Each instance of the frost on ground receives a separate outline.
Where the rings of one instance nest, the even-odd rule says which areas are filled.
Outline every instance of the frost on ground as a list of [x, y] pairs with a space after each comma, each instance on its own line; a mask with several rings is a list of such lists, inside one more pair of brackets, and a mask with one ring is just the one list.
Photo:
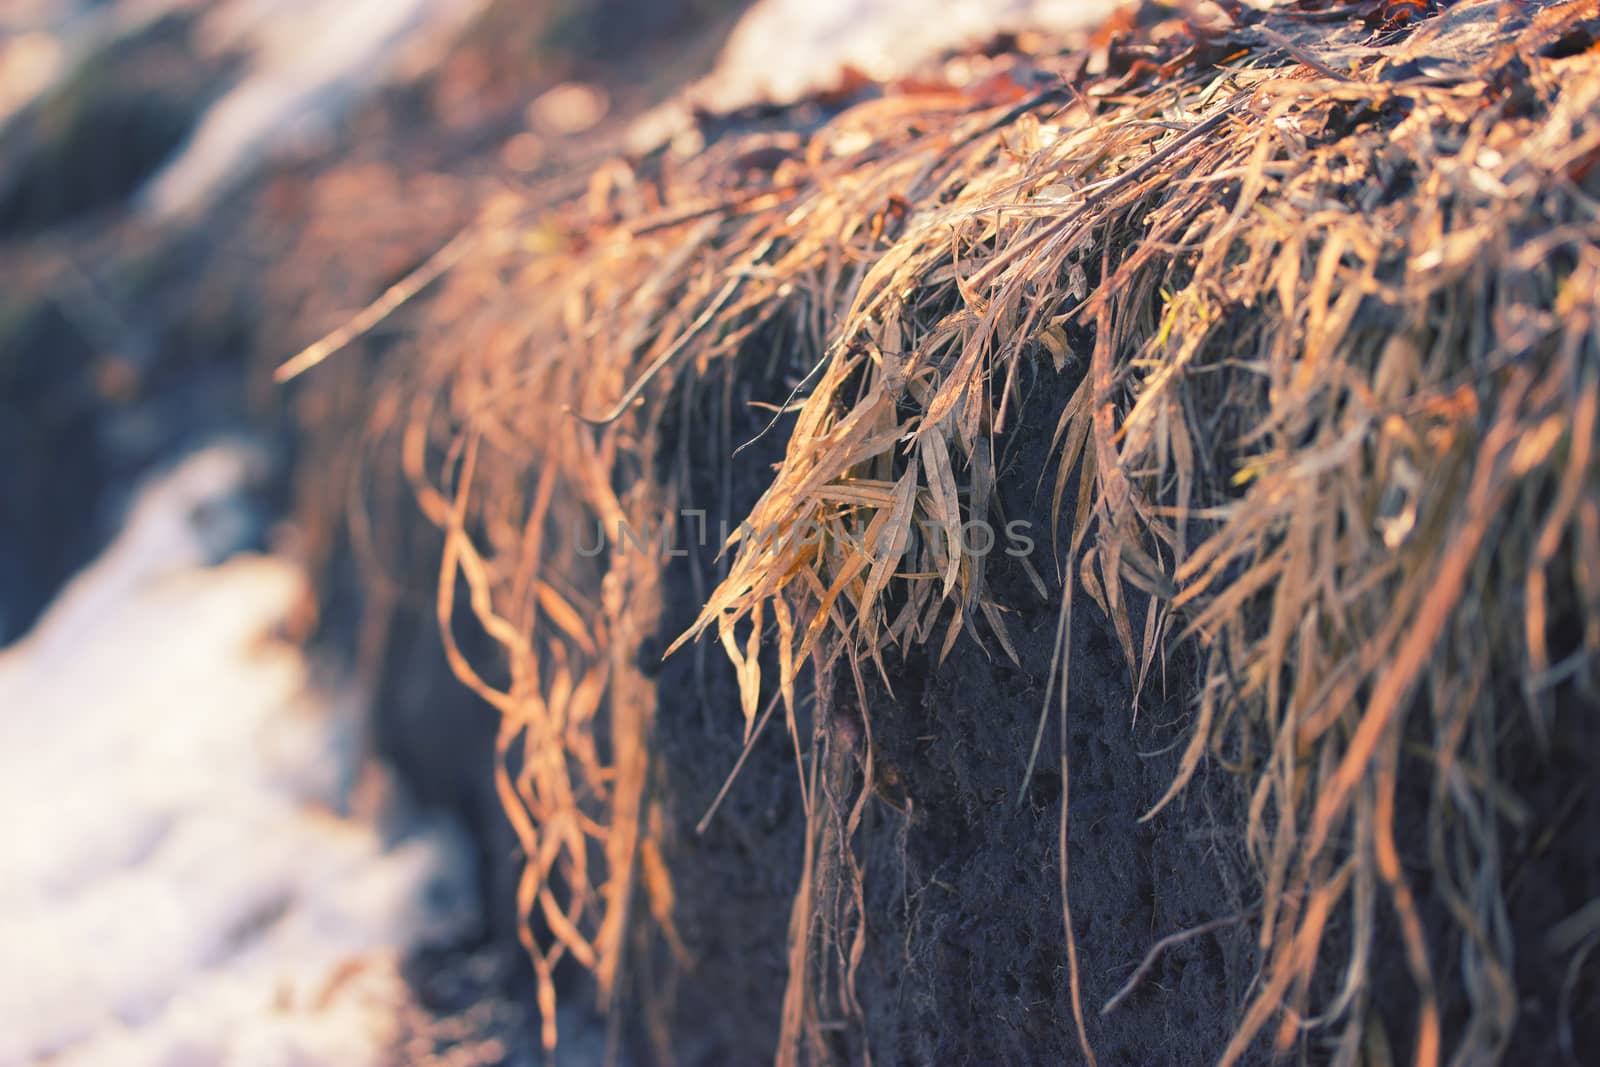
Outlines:
[[198, 453], [141, 494], [114, 545], [66, 589], [28, 637], [0, 653], [0, 805], [7, 822], [0, 879], [0, 1064], [353, 1066], [391, 1063], [411, 997], [398, 969], [404, 953], [421, 942], [458, 935], [475, 920], [470, 864], [453, 832], [406, 815], [393, 796], [375, 800], [360, 739], [360, 700], [319, 693], [298, 650], [273, 637], [303, 594], [303, 575], [283, 558], [232, 554], [248, 521], [236, 498], [258, 460], [244, 448], [220, 446]]

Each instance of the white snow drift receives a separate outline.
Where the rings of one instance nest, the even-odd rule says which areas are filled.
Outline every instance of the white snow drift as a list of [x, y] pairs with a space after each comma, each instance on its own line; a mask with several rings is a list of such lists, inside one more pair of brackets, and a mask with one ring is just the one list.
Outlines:
[[405, 951], [425, 938], [450, 935], [474, 919], [462, 842], [444, 828], [414, 825], [388, 837], [377, 824], [405, 821], [391, 802], [348, 815], [363, 760], [358, 699], [332, 699], [312, 686], [300, 651], [272, 638], [303, 592], [303, 575], [284, 559], [243, 555], [206, 569], [240, 533], [231, 495], [248, 479], [253, 458], [241, 448], [219, 447], [197, 454], [142, 495], [116, 543], [69, 587], [29, 636], [0, 654], [0, 804], [6, 830], [0, 869], [0, 1064], [353, 1066], [390, 1063], [407, 991], [396, 966]]

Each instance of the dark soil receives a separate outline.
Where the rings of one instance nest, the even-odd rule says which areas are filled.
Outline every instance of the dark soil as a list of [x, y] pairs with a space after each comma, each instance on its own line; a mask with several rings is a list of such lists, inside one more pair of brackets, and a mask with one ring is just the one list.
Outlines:
[[[868, 707], [881, 775], [891, 768], [910, 818], [879, 802], [867, 832], [870, 936], [863, 994], [874, 1061], [903, 1063], [1076, 1062], [1082, 1057], [1072, 1020], [1059, 883], [1060, 722], [1052, 707], [1034, 776], [1023, 793], [1022, 780], [1045, 699], [1059, 605], [1043, 602], [1018, 565], [999, 552], [990, 557], [995, 594], [1016, 612], [1007, 619], [1020, 667], [996, 646], [961, 638], [941, 668], [927, 647], [890, 668], [895, 697], [870, 682]], [[1145, 825], [1137, 820], [1161, 798], [1174, 776], [1188, 725], [1193, 667], [1178, 655], [1151, 681], [1135, 707], [1132, 678], [1110, 623], [1081, 590], [1074, 601], [1066, 723], [1069, 894], [1089, 1040], [1101, 1064], [1210, 1063], [1226, 1045], [1255, 966], [1251, 926], [1241, 921], [1165, 952], [1131, 997], [1108, 1016], [1099, 1013], [1158, 939], [1230, 916], [1245, 917], [1252, 889], [1236, 836], [1245, 798], [1226, 776], [1202, 777], [1185, 797]], [[1050, 543], [1049, 487], [1055, 476], [1049, 440], [1072, 382], [1045, 370], [1019, 427], [997, 445], [1012, 456], [998, 477], [1006, 516], [1027, 521], [1037, 544], [1031, 560], [1043, 575], [1058, 571]]]
[[1600, 787], [1593, 775], [1595, 753], [1600, 753], [1600, 702], [1571, 692], [1557, 703], [1547, 748], [1524, 736], [1504, 754], [1508, 788], [1528, 806], [1529, 819], [1524, 830], [1507, 835], [1511, 844], [1505, 862], [1506, 899], [1518, 952], [1514, 978], [1522, 999], [1511, 1049], [1535, 1062], [1589, 1063], [1600, 1048], [1600, 973], [1592, 964], [1573, 968], [1573, 946], [1552, 944], [1548, 932], [1600, 898]]
[[[792, 744], [779, 716], [756, 740], [749, 758], [702, 835], [696, 828], [733, 770], [743, 747], [737, 686], [721, 649], [705, 640], [643, 667], [653, 673], [659, 702], [653, 743], [653, 783], [668, 818], [664, 855], [672, 873], [677, 931], [694, 959], [683, 969], [658, 949], [631, 976], [635, 1004], [665, 999], [675, 1054], [682, 1063], [754, 1063], [772, 1060], [788, 966], [786, 942], [791, 906], [802, 875], [805, 821]], [[662, 426], [662, 454], [684, 456], [692, 478], [682, 509], [704, 508], [711, 534], [701, 547], [692, 528], [680, 529], [677, 543], [691, 555], [673, 561], [662, 576], [664, 607], [655, 656], [688, 627], [728, 561], [717, 561], [716, 529], [733, 527], [754, 506], [783, 450], [779, 434], [760, 438], [730, 468], [727, 445], [755, 440], [771, 417], [749, 403], [781, 401], [785, 390], [746, 371], [726, 386], [720, 377], [690, 385], [694, 395]], [[642, 1053], [649, 1052], [649, 1032], [641, 1024], [631, 1037]], [[723, 389], [733, 389], [730, 426], [721, 417]], [[770, 331], [762, 342], [795, 347], [783, 331]], [[809, 717], [802, 710], [801, 737], [809, 739]], [[776, 672], [775, 660], [763, 668], [769, 678]]]
[[[890, 692], [873, 672], [867, 678], [867, 706], [882, 788], [871, 800], [855, 849], [864, 862], [867, 945], [857, 984], [866, 1025], [841, 1029], [835, 1053], [843, 1062], [908, 1063], [1080, 1062], [1070, 1006], [1059, 884], [1059, 729], [1052, 713], [1038, 769], [1025, 794], [1021, 784], [1044, 699], [1058, 608], [1041, 600], [1020, 567], [998, 552], [990, 559], [996, 588], [1007, 604], [1020, 666], [964, 635], [941, 667], [932, 648], [888, 660]], [[1190, 668], [1179, 659], [1151, 683], [1135, 715], [1130, 677], [1111, 628], [1082, 594], [1075, 608], [1069, 722], [1071, 896], [1090, 1038], [1102, 1064], [1208, 1063], [1226, 1044], [1254, 967], [1251, 926], [1232, 924], [1168, 950], [1119, 1009], [1102, 1019], [1099, 1012], [1159, 938], [1247, 910], [1251, 885], [1227, 826], [1241, 817], [1241, 799], [1231, 779], [1202, 776], [1183, 799], [1147, 825], [1136, 821], [1166, 791], [1181, 751]], [[659, 782], [676, 830], [670, 848], [678, 928], [696, 961], [677, 983], [674, 1031], [702, 1053], [687, 1062], [757, 1062], [772, 1057], [787, 972], [787, 928], [801, 869], [805, 827], [792, 742], [779, 719], [763, 734], [704, 836], [694, 829], [739, 756], [738, 694], [716, 647], [682, 650], [660, 668], [656, 748]], [[1049, 439], [1073, 381], [1043, 370], [1023, 421], [1006, 439], [1001, 493], [1008, 518], [1029, 521], [1037, 544], [1031, 560], [1042, 573], [1055, 574], [1048, 533], [1049, 490], [1033, 493], [1042, 473], [1053, 479]], [[717, 456], [694, 456], [716, 514], [744, 515], [771, 457], [740, 458], [732, 500], [717, 498]], [[687, 562], [668, 571], [666, 640], [689, 626], [706, 587]], [[853, 683], [845, 679], [836, 692], [837, 720], [861, 716]], [[734, 431], [739, 442], [759, 431], [765, 419], [755, 410]], [[810, 748], [812, 723], [800, 722], [802, 748]], [[706, 553], [695, 562], [709, 574], [715, 565]]]

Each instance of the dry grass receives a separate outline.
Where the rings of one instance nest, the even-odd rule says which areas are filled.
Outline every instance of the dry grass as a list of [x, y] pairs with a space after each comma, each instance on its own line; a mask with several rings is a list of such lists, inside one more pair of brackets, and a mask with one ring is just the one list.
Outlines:
[[[996, 447], [1022, 402], [1018, 368], [1036, 362], [1081, 379], [1056, 428], [1059, 576], [1087, 591], [1113, 623], [1136, 686], [1177, 642], [1193, 642], [1206, 667], [1181, 772], [1152, 819], [1208, 758], [1244, 776], [1253, 793], [1243, 834], [1260, 871], [1262, 967], [1223, 1063], [1262, 1041], [1287, 1049], [1311, 1031], [1336, 1034], [1335, 1063], [1362, 1063], [1375, 1014], [1367, 980], [1382, 910], [1393, 914], [1420, 1004], [1412, 1063], [1477, 1062], [1503, 1054], [1517, 1011], [1500, 833], [1524, 814], [1501, 780], [1496, 747], [1507, 731], [1542, 728], [1560, 686], [1593, 687], [1600, 640], [1600, 480], [1594, 446], [1600, 393], [1600, 66], [1593, 1], [1556, 5], [1464, 4], [1404, 35], [1342, 12], [1212, 13], [1211, 30], [1149, 10], [1065, 51], [1036, 42], [961, 86], [933, 81], [866, 94], [813, 130], [763, 130], [702, 143], [691, 133], [646, 160], [601, 168], [586, 194], [538, 221], [489, 216], [433, 311], [442, 331], [413, 382], [406, 465], [425, 510], [447, 534], [438, 613], [458, 673], [502, 714], [500, 792], [529, 858], [520, 900], [550, 936], [524, 929], [553, 1043], [553, 966], [570, 954], [612, 990], [642, 907], [671, 937], [671, 886], [655, 842], [648, 750], [655, 695], [637, 656], [659, 620], [661, 550], [580, 554], [574, 530], [657, 529], [688, 501], [684, 458], [658, 452], [664, 418], [721, 409], [706, 432], [727, 437], [735, 381], [759, 379], [792, 396], [771, 427], [787, 450], [747, 523], [766, 537], [738, 537], [688, 639], [714, 635], [738, 672], [747, 737], [765, 697], [779, 696], [793, 727], [797, 683], [883, 670], [885, 649], [929, 643], [946, 652], [963, 632], [1015, 655], [981, 557], [948, 550], [963, 522], [998, 520]], [[780, 1059], [823, 1058], [819, 1019], [857, 1013], [850, 982], [860, 951], [860, 873], [845, 856], [873, 783], [833, 796], [825, 738], [802, 775], [812, 830], [791, 932], [795, 951]], [[1395, 836], [1409, 795], [1427, 796], [1409, 825], [1426, 827], [1429, 882], [1459, 940], [1459, 973], [1439, 974]], [[505, 656], [504, 678], [459, 651], [458, 591]], [[1402, 791], [1396, 772], [1409, 748], [1433, 765], [1426, 785]], [[1441, 1034], [1442, 985], [1470, 1009], [1459, 1032]], [[1063, 635], [1047, 714], [1069, 715]], [[946, 532], [948, 539], [896, 536], [910, 521]], [[763, 675], [761, 649], [775, 649], [778, 676]]]

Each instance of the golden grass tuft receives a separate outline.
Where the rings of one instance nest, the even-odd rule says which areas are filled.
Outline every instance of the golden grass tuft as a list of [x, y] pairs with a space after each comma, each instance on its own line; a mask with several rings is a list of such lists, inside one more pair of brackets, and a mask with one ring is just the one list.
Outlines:
[[[865, 91], [808, 128], [804, 113], [749, 121], [721, 138], [690, 130], [646, 158], [601, 167], [586, 192], [536, 219], [487, 216], [430, 314], [439, 329], [412, 381], [406, 468], [427, 513], [447, 534], [438, 613], [457, 673], [502, 714], [500, 792], [529, 859], [519, 899], [549, 936], [523, 925], [552, 1045], [555, 964], [570, 955], [611, 991], [644, 910], [672, 944], [670, 880], [656, 842], [648, 769], [654, 690], [637, 663], [660, 618], [661, 546], [585, 558], [574, 530], [658, 530], [693, 499], [684, 457], [659, 452], [663, 419], [703, 414], [736, 465], [727, 414], [748, 379], [790, 398], [771, 422], [784, 456], [746, 522], [756, 532], [819, 530], [821, 536], [733, 537], [688, 640], [714, 635], [737, 671], [747, 739], [765, 698], [781, 699], [791, 726], [805, 671], [824, 701], [837, 671], [883, 670], [885, 649], [930, 643], [946, 653], [962, 632], [1015, 656], [982, 556], [947, 550], [963, 522], [999, 519], [997, 446], [1025, 401], [1018, 371], [1031, 362], [1080, 381], [1055, 430], [1058, 575], [1034, 577], [1044, 596], [1076, 582], [1111, 620], [1137, 687], [1179, 642], [1196, 647], [1205, 669], [1181, 770], [1153, 819], [1208, 758], [1242, 776], [1252, 795], [1242, 834], [1259, 871], [1262, 966], [1223, 1064], [1262, 1042], [1289, 1049], [1310, 1032], [1333, 1034], [1334, 1063], [1363, 1062], [1380, 911], [1392, 914], [1419, 1002], [1412, 1063], [1475, 1062], [1504, 1054], [1518, 1010], [1500, 834], [1526, 816], [1496, 761], [1507, 732], [1544, 729], [1557, 691], [1574, 687], [1593, 705], [1600, 621], [1600, 65], [1593, 0], [1561, 4], [1463, 3], [1405, 33], [1338, 10], [1230, 8], [1206, 24], [1147, 8], [1066, 47], [1035, 40], [959, 87], [936, 79]], [[852, 1015], [861, 874], [846, 858], [873, 773], [854, 795], [829, 795], [826, 738], [809, 755], [807, 882], [797, 892], [781, 1061], [823, 1057], [817, 997]], [[1394, 835], [1409, 793], [1425, 794], [1429, 892], [1446, 910], [1461, 964], [1442, 975]], [[504, 655], [504, 679], [457, 648], [458, 592]], [[1050, 713], [1068, 717], [1066, 641], [1058, 636]], [[1401, 791], [1396, 770], [1413, 749], [1432, 767], [1425, 787]], [[1442, 984], [1470, 1009], [1456, 1033], [1441, 1032]], [[896, 536], [910, 522], [946, 531], [947, 539]]]

